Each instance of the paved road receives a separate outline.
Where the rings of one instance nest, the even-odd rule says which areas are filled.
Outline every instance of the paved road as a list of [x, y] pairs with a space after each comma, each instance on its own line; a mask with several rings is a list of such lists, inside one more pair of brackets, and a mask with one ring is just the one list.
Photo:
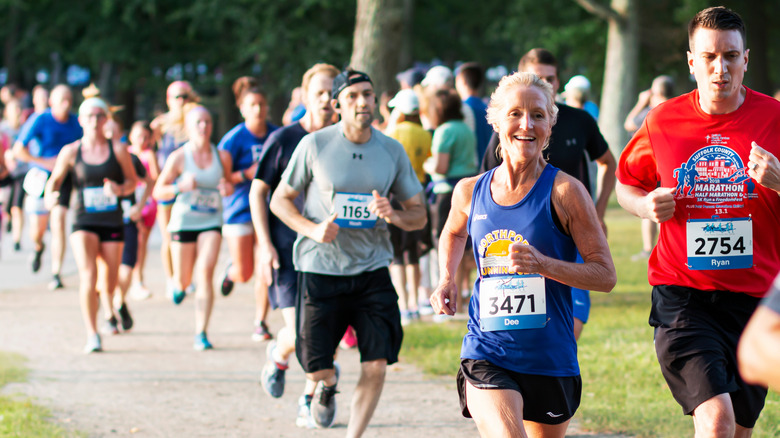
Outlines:
[[[358, 377], [359, 357], [355, 351], [342, 351], [339, 358], [343, 371], [338, 399], [339, 407], [335, 428], [327, 430], [302, 431], [294, 426], [297, 399], [303, 386], [303, 376], [298, 364], [291, 361], [286, 395], [279, 399], [272, 399], [263, 392], [258, 382], [260, 370], [265, 359], [265, 344], [250, 341], [253, 315], [253, 299], [249, 285], [239, 285], [230, 297], [217, 296], [209, 334], [216, 350], [205, 352], [192, 351], [194, 301], [189, 296], [179, 308], [164, 299], [162, 269], [157, 252], [159, 237], [153, 237], [147, 271], [148, 283], [155, 293], [150, 300], [129, 303], [137, 324], [131, 333], [103, 338], [105, 352], [86, 356], [81, 352], [85, 337], [79, 309], [75, 266], [69, 252], [64, 271], [65, 290], [54, 292], [46, 290], [48, 279], [48, 257], [44, 261], [43, 274], [31, 275], [27, 253], [13, 253], [9, 235], [3, 234], [0, 264], [0, 350], [18, 352], [29, 358], [30, 378], [28, 383], [8, 385], [3, 392], [26, 394], [52, 409], [55, 421], [68, 428], [82, 431], [91, 437], [166, 437], [170, 436], [207, 437], [332, 437], [345, 435], [351, 396]], [[366, 437], [472, 437], [478, 435], [473, 422], [461, 417], [452, 378], [427, 378], [413, 366], [403, 362], [390, 367], [384, 393]], [[282, 322], [276, 311], [268, 321], [275, 332]], [[22, 244], [27, 250], [32, 246], [26, 241]]]

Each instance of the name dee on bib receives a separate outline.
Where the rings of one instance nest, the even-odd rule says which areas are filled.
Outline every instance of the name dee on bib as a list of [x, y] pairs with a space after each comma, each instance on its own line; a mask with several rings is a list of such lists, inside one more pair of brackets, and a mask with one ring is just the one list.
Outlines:
[[377, 219], [377, 216], [369, 210], [368, 206], [373, 199], [372, 194], [357, 193], [337, 192], [334, 197], [333, 204], [337, 217], [334, 222], [342, 228], [374, 228]]
[[513, 275], [484, 278], [480, 280], [479, 300], [480, 310], [480, 328], [484, 331], [527, 329], [544, 327], [547, 323], [546, 306], [546, 290], [544, 277], [537, 275]]

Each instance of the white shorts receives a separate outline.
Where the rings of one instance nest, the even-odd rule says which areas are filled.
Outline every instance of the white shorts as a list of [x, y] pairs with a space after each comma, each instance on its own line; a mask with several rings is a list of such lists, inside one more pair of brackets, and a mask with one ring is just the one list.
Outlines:
[[250, 222], [245, 223], [235, 224], [224, 224], [222, 227], [222, 233], [223, 237], [231, 236], [234, 237], [240, 237], [253, 234], [254, 232], [253, 224]]
[[51, 212], [45, 207], [44, 198], [40, 198], [31, 196], [26, 196], [24, 202], [24, 210], [27, 214], [34, 215], [45, 215]]

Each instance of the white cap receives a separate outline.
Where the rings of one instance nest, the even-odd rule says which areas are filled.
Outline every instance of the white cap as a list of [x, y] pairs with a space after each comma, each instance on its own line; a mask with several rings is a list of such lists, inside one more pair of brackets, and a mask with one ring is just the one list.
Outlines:
[[564, 87], [564, 91], [570, 91], [574, 89], [581, 90], [589, 93], [591, 86], [590, 82], [584, 75], [575, 75], [568, 81]]
[[388, 102], [388, 107], [397, 109], [402, 113], [406, 115], [415, 114], [419, 112], [419, 100], [415, 92], [410, 89], [403, 89], [398, 92], [393, 99]]
[[80, 106], [78, 112], [79, 116], [83, 116], [87, 114], [94, 108], [98, 108], [102, 110], [107, 116], [110, 112], [107, 104], [101, 98], [97, 97], [90, 97], [83, 102]]
[[421, 83], [423, 87], [433, 86], [438, 88], [447, 85], [451, 86], [454, 79], [452, 71], [448, 67], [439, 65], [440, 66], [435, 66], [429, 69]]

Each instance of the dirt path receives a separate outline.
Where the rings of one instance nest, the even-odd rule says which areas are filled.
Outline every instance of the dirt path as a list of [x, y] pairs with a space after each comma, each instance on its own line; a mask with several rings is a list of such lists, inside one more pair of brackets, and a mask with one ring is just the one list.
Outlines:
[[[333, 437], [345, 435], [349, 412], [349, 404], [358, 376], [358, 354], [354, 351], [341, 351], [339, 359], [342, 369], [337, 419], [334, 429], [305, 431], [294, 426], [298, 397], [303, 387], [303, 375], [297, 363], [291, 362], [286, 393], [281, 399], [273, 399], [265, 394], [258, 383], [260, 371], [265, 359], [265, 343], [254, 343], [250, 338], [254, 302], [248, 285], [240, 285], [230, 297], [217, 296], [209, 332], [215, 351], [197, 352], [192, 349], [194, 300], [189, 296], [179, 308], [165, 300], [162, 293], [162, 268], [154, 247], [147, 268], [148, 285], [157, 293], [150, 300], [129, 303], [137, 324], [131, 333], [102, 338], [105, 352], [86, 356], [81, 352], [85, 338], [78, 305], [77, 282], [72, 260], [65, 265], [64, 291], [50, 292], [45, 287], [48, 275], [31, 275], [26, 254], [10, 252], [10, 240], [4, 237], [0, 272], [0, 350], [20, 353], [27, 357], [31, 372], [29, 382], [9, 385], [3, 392], [27, 394], [53, 411], [54, 421], [93, 437], [299, 437]], [[377, 410], [365, 437], [478, 437], [473, 421], [461, 418], [452, 378], [426, 378], [413, 366], [403, 362], [389, 367], [387, 382]], [[281, 325], [281, 316], [275, 311], [269, 321], [274, 333]], [[580, 436], [575, 425], [570, 428], [571, 436]], [[42, 271], [46, 272], [49, 264], [45, 261]]]

